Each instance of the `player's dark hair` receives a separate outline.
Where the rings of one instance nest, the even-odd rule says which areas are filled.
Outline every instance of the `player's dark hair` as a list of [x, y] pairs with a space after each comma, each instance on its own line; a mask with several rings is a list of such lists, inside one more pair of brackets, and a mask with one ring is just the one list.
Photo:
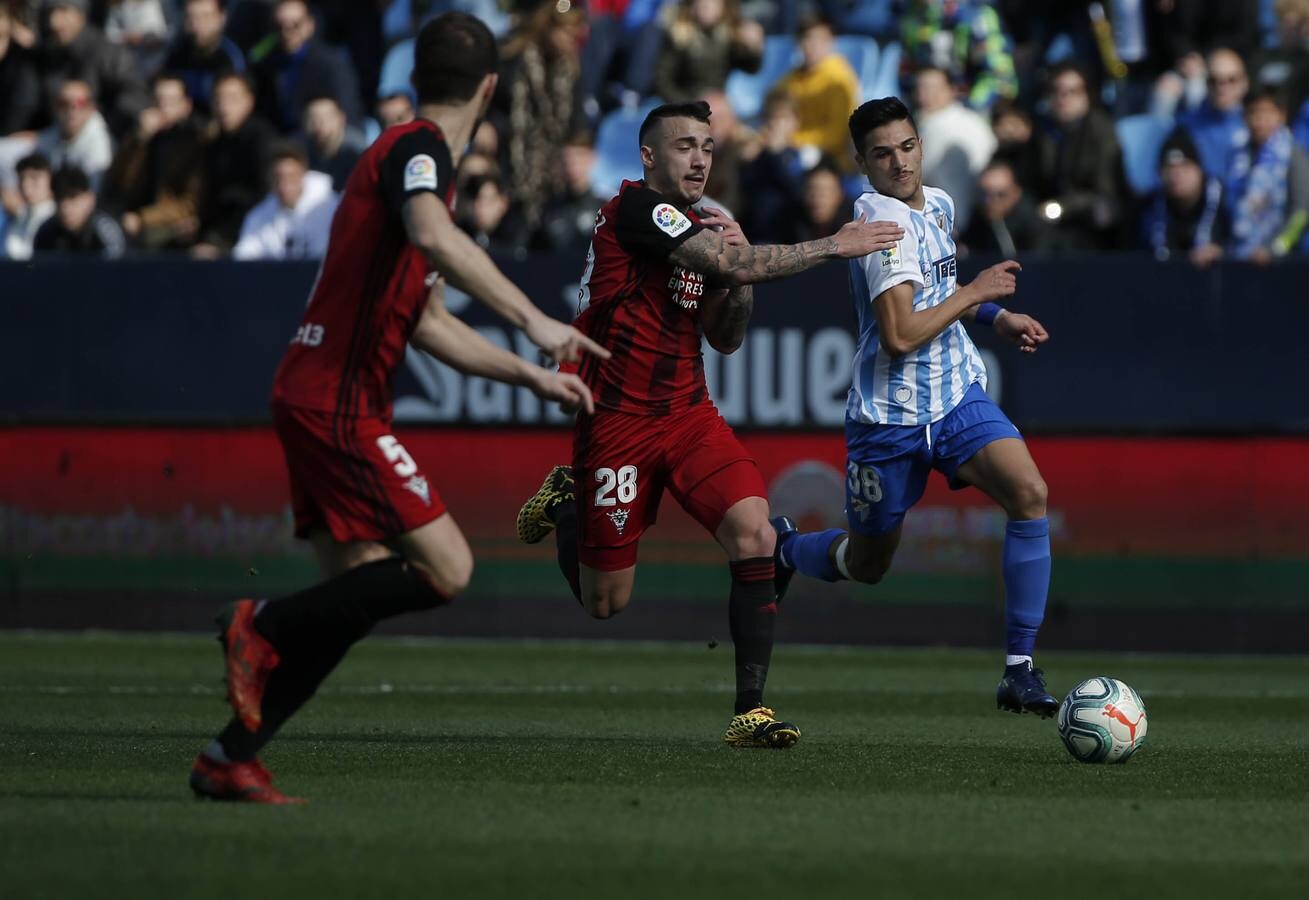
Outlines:
[[485, 77], [496, 72], [499, 64], [499, 52], [494, 36], [485, 24], [471, 15], [460, 12], [449, 12], [435, 18], [422, 27], [415, 42], [415, 63], [411, 78], [420, 104], [461, 103], [470, 100]]
[[871, 131], [895, 121], [908, 121], [917, 135], [917, 126], [912, 114], [902, 101], [895, 96], [867, 101], [855, 110], [849, 120], [849, 129], [856, 151], [860, 156], [864, 155], [864, 140]]
[[664, 104], [652, 109], [641, 125], [638, 135], [639, 145], [645, 145], [647, 133], [662, 120], [672, 118], [690, 118], [708, 125], [712, 109], [705, 100], [679, 103]]
[[294, 140], [285, 140], [275, 143], [271, 149], [269, 157], [270, 162], [274, 164], [288, 159], [297, 161], [307, 169], [309, 162], [308, 152], [301, 142]]
[[75, 166], [66, 166], [59, 169], [52, 177], [52, 192], [56, 200], [60, 201], [83, 194], [91, 190], [91, 182], [85, 171]]
[[1285, 92], [1272, 85], [1261, 85], [1248, 92], [1243, 103], [1244, 109], [1248, 110], [1258, 102], [1270, 102], [1284, 115], [1288, 114], [1289, 106]]
[[15, 170], [17, 174], [21, 174], [27, 171], [43, 171], [48, 173], [52, 172], [52, 165], [48, 157], [42, 153], [37, 152], [25, 156], [20, 159], [15, 166]]

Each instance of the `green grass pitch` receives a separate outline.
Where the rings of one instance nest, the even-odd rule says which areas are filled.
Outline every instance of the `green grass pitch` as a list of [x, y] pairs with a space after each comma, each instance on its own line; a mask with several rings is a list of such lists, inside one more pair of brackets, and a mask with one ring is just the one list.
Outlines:
[[1149, 744], [1125, 767], [1081, 766], [1062, 749], [1053, 722], [996, 712], [992, 695], [1000, 667], [996, 653], [778, 647], [769, 698], [805, 735], [792, 751], [733, 751], [720, 743], [730, 706], [731, 646], [369, 640], [360, 646], [264, 757], [284, 790], [312, 800], [300, 808], [245, 807], [193, 801], [184, 781], [192, 758], [224, 718], [215, 641], [198, 637], [0, 634], [0, 894], [6, 898], [481, 897], [1022, 897], [1302, 897], [1309, 882], [1309, 660], [1047, 654], [1042, 660], [1056, 694], [1093, 673], [1115, 674], [1140, 690], [1150, 712]]

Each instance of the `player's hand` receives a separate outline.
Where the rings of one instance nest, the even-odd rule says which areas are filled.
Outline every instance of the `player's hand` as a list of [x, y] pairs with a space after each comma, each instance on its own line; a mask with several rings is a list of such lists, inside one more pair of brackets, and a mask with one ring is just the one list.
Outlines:
[[998, 315], [993, 324], [993, 328], [999, 335], [1016, 344], [1022, 352], [1035, 353], [1038, 347], [1049, 339], [1048, 333], [1038, 320], [1026, 315], [1015, 313], [1005, 310]]
[[565, 412], [574, 412], [581, 408], [589, 414], [594, 412], [594, 402], [591, 392], [584, 382], [575, 374], [547, 370], [538, 368], [529, 387], [541, 399], [558, 401]]
[[856, 258], [865, 256], [873, 252], [889, 249], [897, 244], [904, 236], [904, 229], [895, 222], [883, 221], [869, 222], [861, 215], [856, 219], [844, 225], [833, 237], [836, 243], [836, 255], [840, 258]]
[[982, 271], [968, 286], [971, 294], [970, 300], [976, 305], [1010, 296], [1016, 291], [1016, 273], [1021, 271], [1021, 266], [1016, 260], [1006, 260]]
[[540, 314], [527, 323], [524, 330], [529, 339], [552, 358], [556, 363], [573, 362], [579, 361], [583, 353], [590, 353], [604, 359], [610, 359], [610, 352], [571, 326], [554, 319], [544, 314]]
[[732, 246], [747, 246], [749, 242], [738, 222], [732, 219], [723, 210], [712, 207], [704, 207], [700, 220], [703, 225], [717, 231], [727, 245]]

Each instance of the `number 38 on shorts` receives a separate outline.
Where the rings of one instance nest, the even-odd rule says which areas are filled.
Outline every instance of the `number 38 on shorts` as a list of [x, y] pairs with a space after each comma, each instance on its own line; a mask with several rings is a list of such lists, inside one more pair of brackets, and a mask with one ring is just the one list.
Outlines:
[[847, 464], [847, 488], [850, 497], [874, 505], [883, 499], [883, 492], [880, 473], [874, 467], [864, 466], [850, 459]]

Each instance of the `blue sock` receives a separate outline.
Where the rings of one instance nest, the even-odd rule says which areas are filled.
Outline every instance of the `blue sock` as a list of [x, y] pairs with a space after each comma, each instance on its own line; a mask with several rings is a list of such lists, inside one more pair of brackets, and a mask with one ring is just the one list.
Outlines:
[[1007, 651], [1009, 655], [1031, 655], [1038, 630], [1043, 620], [1047, 599], [1051, 569], [1051, 558], [1048, 517], [1031, 520], [1012, 520], [1007, 523], [1002, 558], [1003, 575], [1006, 588], [1006, 617]]
[[781, 549], [782, 563], [805, 575], [830, 582], [845, 580], [836, 568], [830, 556], [830, 547], [846, 533], [840, 529], [830, 529], [819, 532], [796, 534], [788, 538]]

